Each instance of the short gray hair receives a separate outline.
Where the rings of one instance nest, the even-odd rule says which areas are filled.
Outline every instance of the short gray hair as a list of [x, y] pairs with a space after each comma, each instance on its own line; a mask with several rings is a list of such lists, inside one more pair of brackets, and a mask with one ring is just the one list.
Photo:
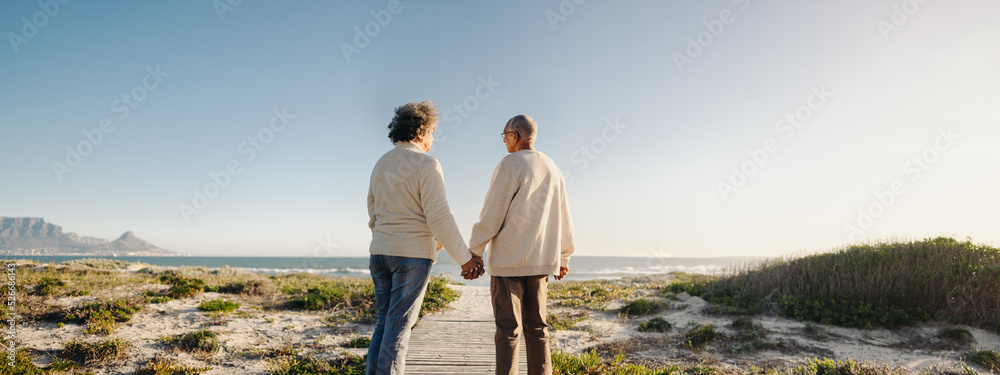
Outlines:
[[519, 134], [519, 136], [524, 137], [530, 141], [535, 140], [537, 135], [538, 127], [535, 121], [529, 116], [523, 114], [515, 116], [508, 121], [506, 125]]

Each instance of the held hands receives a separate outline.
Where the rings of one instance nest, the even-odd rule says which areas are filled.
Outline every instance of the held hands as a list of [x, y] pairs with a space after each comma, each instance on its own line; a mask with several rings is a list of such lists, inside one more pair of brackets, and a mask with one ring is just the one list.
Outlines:
[[569, 268], [567, 267], [560, 267], [559, 273], [553, 277], [557, 280], [562, 280], [569, 272]]
[[469, 280], [474, 280], [485, 274], [484, 264], [482, 259], [478, 257], [474, 256], [471, 260], [464, 265], [462, 265], [462, 270], [461, 275], [464, 279]]

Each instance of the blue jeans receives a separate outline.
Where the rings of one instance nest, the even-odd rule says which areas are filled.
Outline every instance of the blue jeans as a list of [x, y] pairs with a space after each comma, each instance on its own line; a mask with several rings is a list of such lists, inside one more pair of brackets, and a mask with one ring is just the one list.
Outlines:
[[416, 323], [430, 276], [432, 261], [428, 259], [380, 255], [371, 255], [369, 266], [374, 285], [377, 311], [377, 320], [367, 357], [367, 375], [404, 375], [405, 359], [411, 330]]

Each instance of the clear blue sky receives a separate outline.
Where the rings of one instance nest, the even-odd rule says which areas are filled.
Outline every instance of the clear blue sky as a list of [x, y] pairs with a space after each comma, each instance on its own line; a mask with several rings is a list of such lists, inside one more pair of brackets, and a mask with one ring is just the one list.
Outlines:
[[[332, 256], [364, 256], [370, 239], [365, 202], [370, 171], [379, 156], [391, 148], [386, 131], [394, 107], [413, 100], [433, 99], [445, 113], [432, 154], [442, 162], [453, 211], [466, 237], [477, 218], [494, 167], [506, 153], [499, 136], [506, 119], [521, 112], [535, 117], [541, 128], [537, 148], [549, 155], [572, 180], [569, 192], [580, 255], [687, 256], [773, 255], [823, 249], [869, 239], [947, 235], [997, 244], [1000, 206], [1000, 104], [1000, 3], [986, 0], [917, 1], [587, 1], [571, 8], [559, 1], [402, 1], [396, 14], [387, 11], [388, 2], [244, 1], [220, 14], [211, 1], [74, 1], [54, 7], [33, 1], [3, 2], [0, 23], [6, 44], [0, 47], [0, 216], [39, 216], [81, 235], [115, 238], [128, 229], [160, 247], [196, 255], [259, 256], [311, 256], [320, 241], [337, 244]], [[232, 161], [241, 169], [203, 211], [185, 220], [178, 210]], [[103, 118], [112, 129], [70, 173], [55, 173], [53, 163], [67, 164], [67, 148], [89, 142], [82, 132], [99, 132]], [[375, 35], [346, 60], [343, 47], [367, 28]], [[295, 116], [278, 132], [267, 129], [276, 109]], [[247, 137], [275, 135], [250, 158]], [[472, 108], [457, 127], [455, 105]], [[743, 182], [732, 167], [753, 172]]]

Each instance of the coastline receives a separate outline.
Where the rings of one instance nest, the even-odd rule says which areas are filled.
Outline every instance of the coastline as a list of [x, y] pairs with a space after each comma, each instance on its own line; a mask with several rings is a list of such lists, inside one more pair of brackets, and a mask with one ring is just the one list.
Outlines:
[[[121, 360], [102, 364], [79, 364], [83, 369], [97, 374], [130, 373], [155, 359], [193, 368], [212, 368], [197, 373], [212, 374], [268, 374], [281, 358], [316, 358], [324, 360], [364, 356], [366, 349], [352, 347], [354, 340], [371, 336], [374, 325], [349, 318], [361, 313], [360, 307], [341, 304], [314, 312], [285, 308], [288, 296], [273, 290], [266, 293], [244, 293], [202, 292], [193, 297], [143, 304], [141, 309], [106, 335], [85, 333], [89, 324], [45, 320], [56, 311], [70, 311], [88, 303], [143, 296], [161, 296], [172, 287], [150, 276], [175, 275], [204, 278], [211, 285], [233, 281], [243, 283], [272, 279], [271, 275], [250, 273], [233, 269], [212, 270], [196, 267], [163, 267], [132, 263], [120, 269], [105, 269], [77, 264], [59, 266], [49, 271], [49, 265], [20, 262], [15, 269], [22, 276], [41, 270], [67, 275], [63, 293], [74, 293], [74, 280], [93, 276], [110, 280], [107, 288], [91, 290], [87, 295], [31, 296], [28, 285], [18, 284], [19, 317], [33, 319], [16, 324], [17, 344], [38, 368], [64, 362], [67, 343], [77, 340], [93, 343], [114, 337], [130, 343]], [[674, 274], [620, 280], [551, 282], [548, 312], [557, 320], [574, 316], [582, 317], [552, 331], [552, 351], [574, 356], [594, 352], [610, 357], [622, 353], [626, 361], [657, 366], [701, 366], [725, 373], [746, 373], [752, 369], [789, 369], [807, 364], [813, 357], [874, 363], [917, 373], [962, 373], [961, 349], [937, 337], [938, 331], [953, 324], [929, 323], [894, 330], [882, 329], [864, 330], [821, 325], [772, 316], [753, 317], [775, 348], [740, 351], [742, 329], [733, 327], [733, 318], [708, 312], [704, 299], [682, 295], [663, 295], [657, 288], [677, 280]], [[169, 340], [198, 330], [207, 330], [218, 336], [219, 348], [211, 353], [192, 353], [171, 345]], [[716, 328], [716, 340], [696, 350], [685, 346], [684, 341], [691, 329], [710, 324]], [[608, 290], [606, 302], [589, 306], [560, 293], [581, 288]], [[665, 305], [661, 311], [633, 316], [621, 313], [626, 304], [641, 298]], [[976, 347], [1000, 349], [1000, 334], [961, 325], [973, 335]], [[236, 302], [240, 306], [227, 314], [199, 311], [199, 304], [218, 300]], [[665, 332], [639, 332], [639, 325], [659, 317], [673, 326]], [[485, 302], [461, 297], [447, 308], [461, 313]], [[466, 296], [484, 295], [485, 286], [449, 285]], [[119, 263], [99, 261], [93, 265], [111, 267]], [[116, 280], [137, 279], [135, 283], [112, 283]], [[308, 280], [323, 281], [321, 276], [306, 276]]]

